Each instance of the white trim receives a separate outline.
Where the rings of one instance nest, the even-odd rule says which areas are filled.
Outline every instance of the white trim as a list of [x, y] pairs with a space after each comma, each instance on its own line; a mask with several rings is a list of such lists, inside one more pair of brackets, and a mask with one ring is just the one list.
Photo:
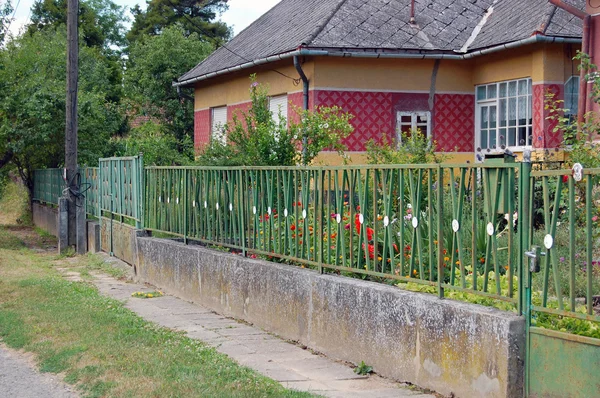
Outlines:
[[459, 51], [459, 53], [467, 53], [469, 47], [475, 40], [486, 23], [489, 18], [492, 14], [494, 10], [494, 4], [496, 4], [497, 0], [494, 0], [493, 4], [487, 10], [483, 17], [471, 33], [470, 37], [468, 39], [463, 46]]
[[207, 108], [195, 109], [194, 108], [194, 113], [197, 112], [209, 110], [212, 108], [210, 107], [205, 107]]
[[426, 137], [431, 140], [433, 133], [431, 128], [432, 124], [432, 116], [430, 111], [396, 111], [396, 138], [399, 145], [401, 145], [402, 141], [401, 128], [403, 124], [401, 120], [402, 116], [407, 116], [411, 117], [411, 132], [419, 129], [417, 121], [418, 116], [427, 116], [426, 126], [427, 130]]

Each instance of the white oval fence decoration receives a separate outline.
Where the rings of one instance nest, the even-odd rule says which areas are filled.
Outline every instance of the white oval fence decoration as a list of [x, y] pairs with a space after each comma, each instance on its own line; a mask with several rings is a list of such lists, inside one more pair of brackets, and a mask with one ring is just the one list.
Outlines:
[[307, 217], [307, 213], [306, 209], [303, 209], [302, 214], [302, 216], [305, 220]]
[[458, 220], [454, 219], [452, 222], [452, 228], [454, 232], [458, 232], [460, 228], [460, 224], [459, 224]]
[[272, 211], [271, 207], [268, 207], [267, 212], [270, 216]]
[[284, 209], [284, 217], [288, 217], [288, 210], [286, 209]]
[[338, 214], [336, 216], [336, 221], [339, 225], [341, 222], [341, 216], [342, 215]]
[[158, 198], [159, 203], [160, 202], [162, 202], [162, 198], [160, 195]]
[[195, 209], [196, 206], [196, 203], [194, 199], [192, 205]]
[[364, 217], [362, 213], [360, 214], [359, 215], [359, 223], [362, 225], [364, 222]]
[[204, 201], [204, 208], [207, 208], [207, 201]]
[[389, 223], [389, 217], [387, 216], [385, 216], [383, 220], [383, 223], [384, 227], [388, 227]]
[[253, 206], [253, 214], [255, 215], [257, 211], [256, 206]]
[[572, 169], [573, 171], [573, 178], [576, 182], [580, 182], [583, 178], [583, 165], [579, 164], [581, 163], [577, 163], [575, 164], [574, 164]]
[[552, 248], [553, 246], [554, 241], [552, 235], [548, 234], [544, 237], [544, 245], [548, 250]]
[[487, 233], [490, 237], [491, 236], [494, 234], [494, 226], [492, 222], [489, 222], [486, 227]]
[[176, 198], [176, 204], [179, 204], [179, 198]]
[[234, 211], [233, 210], [233, 204], [231, 203], [230, 202], [229, 207], [230, 212]]
[[413, 217], [412, 220], [412, 224], [413, 228], [417, 228], [419, 224], [418, 219], [415, 217]]
[[216, 206], [216, 210], [219, 210], [219, 204], [217, 201], [215, 208]]

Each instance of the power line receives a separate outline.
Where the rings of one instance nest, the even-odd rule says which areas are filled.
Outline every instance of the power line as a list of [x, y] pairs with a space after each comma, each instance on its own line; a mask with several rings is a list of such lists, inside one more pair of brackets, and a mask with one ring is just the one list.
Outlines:
[[[248, 59], [237, 52], [231, 49], [224, 44], [220, 42], [220, 40], [211, 33], [199, 25], [170, 0], [167, 0], [169, 4], [183, 14], [186, 19], [190, 22], [205, 36], [210, 39], [212, 39], [215, 46], [223, 48], [228, 51], [232, 54], [238, 57], [247, 62], [252, 62], [252, 60]], [[278, 70], [274, 69], [268, 69], [274, 72], [293, 81], [296, 86], [300, 83], [301, 79], [291, 77]]]
[[18, 0], [16, 5], [12, 16], [10, 20], [9, 21], [8, 25], [6, 29], [6, 32], [9, 32], [10, 30], [11, 25], [13, 20], [14, 20], [16, 13], [20, 4], [20, 0]]

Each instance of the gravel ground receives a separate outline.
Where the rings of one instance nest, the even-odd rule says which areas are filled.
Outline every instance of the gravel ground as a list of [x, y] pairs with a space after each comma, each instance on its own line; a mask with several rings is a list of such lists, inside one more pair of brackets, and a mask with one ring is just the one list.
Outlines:
[[25, 354], [9, 349], [3, 344], [0, 343], [0, 397], [31, 398], [74, 398], [79, 397], [70, 386], [60, 381], [57, 375], [51, 374], [42, 374], [36, 369], [32, 359]]

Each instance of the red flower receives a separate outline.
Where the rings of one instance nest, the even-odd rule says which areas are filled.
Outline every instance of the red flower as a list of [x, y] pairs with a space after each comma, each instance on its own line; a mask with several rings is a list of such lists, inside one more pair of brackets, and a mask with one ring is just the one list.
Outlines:
[[368, 227], [367, 228], [367, 240], [369, 241], [373, 240], [374, 230], [372, 228]]
[[292, 231], [296, 230], [296, 225], [294, 224], [293, 223], [290, 227], [290, 228]]
[[[368, 248], [369, 258], [372, 259], [374, 259], [374, 245], [370, 244], [369, 243]], [[365, 248], [365, 245], [363, 243], [362, 247], [364, 251]]]
[[356, 214], [354, 224], [355, 222], [355, 228], [357, 233], [360, 234], [361, 229], [361, 225], [360, 220], [359, 221], [360, 215], [358, 214]]
[[564, 183], [568, 183], [569, 179], [569, 176], [567, 175], [563, 175], [562, 178], [562, 182]]
[[394, 247], [395, 252], [399, 252], [398, 246], [395, 244], [393, 244], [393, 249]]

